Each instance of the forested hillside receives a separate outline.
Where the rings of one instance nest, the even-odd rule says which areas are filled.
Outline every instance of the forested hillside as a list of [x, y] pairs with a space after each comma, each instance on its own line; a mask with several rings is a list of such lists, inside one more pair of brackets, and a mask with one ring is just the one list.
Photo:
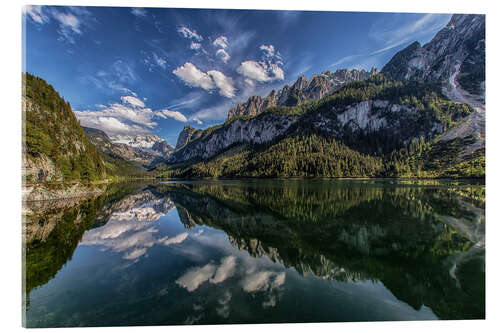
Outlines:
[[43, 79], [23, 72], [24, 91], [23, 96], [23, 114], [25, 118], [23, 122], [23, 174], [27, 183], [53, 182], [62, 182], [67, 183], [76, 182], [87, 183], [120, 176], [144, 176], [146, 172], [123, 159], [107, 155], [98, 150], [95, 145], [91, 142], [72, 111], [70, 103], [63, 99], [54, 88]]
[[88, 182], [106, 178], [106, 168], [95, 146], [90, 143], [72, 111], [70, 103], [64, 100], [55, 90], [52, 86], [42, 79], [27, 73], [22, 75], [25, 91], [23, 102], [25, 121], [23, 149], [25, 160], [26, 182], [47, 181], [77, 181]]
[[[172, 155], [181, 162], [162, 169], [161, 175], [177, 177], [394, 177], [484, 177], [484, 150], [477, 150], [467, 154], [461, 152], [476, 141], [475, 137], [457, 138], [440, 142], [440, 137], [472, 112], [468, 105], [447, 100], [441, 92], [440, 84], [392, 80], [379, 73], [366, 81], [359, 81], [348, 84], [339, 91], [325, 98], [293, 107], [273, 107], [256, 116], [235, 117], [216, 127], [205, 130], [203, 134]], [[280, 117], [294, 117], [291, 125], [283, 132], [266, 142], [235, 142], [211, 157], [185, 161], [179, 158], [188, 151], [191, 156], [211, 142], [219, 142], [213, 136], [227, 137], [228, 129], [239, 121], [238, 127], [250, 126], [259, 120], [270, 122], [268, 115], [274, 115], [275, 122], [279, 122]]]

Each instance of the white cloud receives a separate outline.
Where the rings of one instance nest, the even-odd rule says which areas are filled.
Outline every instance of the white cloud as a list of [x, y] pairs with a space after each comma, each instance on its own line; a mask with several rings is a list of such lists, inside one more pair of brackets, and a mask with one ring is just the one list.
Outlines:
[[173, 73], [182, 80], [188, 85], [195, 87], [200, 87], [203, 89], [208, 90], [213, 89], [214, 85], [212, 80], [210, 76], [197, 68], [191, 62], [186, 62], [184, 65], [174, 69]]
[[148, 53], [144, 51], [141, 51], [141, 53], [146, 56], [141, 60], [142, 62], [147, 68], [150, 72], [153, 72], [156, 67], [159, 67], [166, 71], [166, 67], [167, 63], [166, 59], [160, 56], [155, 52]]
[[245, 77], [244, 81], [246, 84], [252, 87], [256, 84], [255, 83], [252, 79], [246, 78]]
[[208, 75], [212, 78], [219, 91], [220, 94], [225, 97], [230, 98], [234, 97], [234, 93], [235, 89], [233, 85], [233, 80], [229, 77], [225, 76], [222, 72], [216, 70], [212, 70], [207, 72]]
[[260, 48], [264, 52], [266, 56], [273, 57], [275, 54], [275, 47], [272, 45], [261, 45]]
[[199, 87], [205, 90], [211, 90], [218, 87], [220, 95], [230, 98], [234, 97], [234, 93], [235, 89], [231, 78], [226, 76], [221, 72], [216, 70], [211, 70], [206, 73], [200, 70], [190, 62], [186, 62], [184, 65], [174, 69], [173, 73], [188, 85], [194, 87]]
[[85, 26], [90, 27], [92, 22], [96, 22], [96, 20], [88, 9], [84, 7], [74, 7], [70, 6], [64, 7], [58, 7], [59, 9], [53, 7], [41, 6], [32, 6], [28, 5], [23, 8], [24, 14], [34, 22], [40, 24], [44, 24], [53, 19], [56, 23], [58, 25], [56, 30], [59, 35], [58, 41], [65, 41], [75, 45], [75, 36], [83, 33], [82, 28]]
[[185, 38], [189, 39], [193, 39], [199, 42], [203, 40], [203, 37], [200, 35], [194, 30], [192, 30], [184, 26], [183, 26], [179, 28], [178, 29], [177, 31], [182, 34]]
[[38, 5], [27, 5], [23, 7], [23, 9], [24, 13], [28, 15], [31, 19], [37, 23], [42, 24], [43, 24], [50, 21], [49, 17], [43, 13], [42, 6]]
[[221, 60], [225, 63], [227, 63], [230, 58], [230, 56], [225, 49], [219, 49], [216, 51], [216, 55], [221, 58]]
[[227, 49], [228, 47], [228, 40], [226, 36], [221, 35], [216, 39], [213, 41], [213, 45], [216, 47], [224, 49]]
[[165, 70], [166, 68], [166, 61], [165, 59], [160, 57], [155, 53], [153, 51], [153, 57], [155, 61], [158, 66]]
[[161, 240], [161, 243], [166, 246], [168, 246], [174, 244], [179, 244], [183, 242], [188, 236], [189, 234], [186, 232], [179, 234], [172, 238], [165, 237], [165, 238]]
[[72, 14], [70, 13], [64, 13], [56, 11], [54, 11], [53, 16], [57, 21], [59, 21], [62, 26], [62, 27], [71, 29], [74, 33], [81, 34], [80, 26], [80, 22], [78, 18]]
[[190, 49], [195, 50], [199, 50], [201, 47], [201, 43], [199, 43], [192, 41], [190, 45]]
[[280, 272], [275, 278], [271, 285], [271, 289], [276, 289], [281, 287], [285, 282], [286, 274], [285, 272]]
[[266, 68], [263, 67], [260, 63], [256, 61], [249, 60], [241, 63], [242, 64], [238, 67], [237, 72], [248, 78], [261, 82], [266, 82], [270, 80], [269, 76], [268, 76]]
[[259, 62], [251, 60], [241, 62], [241, 64], [236, 71], [241, 74], [245, 77], [259, 82], [268, 82], [274, 80], [284, 80], [284, 73], [282, 69], [276, 64], [272, 64], [268, 66], [264, 63]]
[[54, 19], [59, 22], [59, 27], [57, 31], [60, 35], [59, 40], [62, 41], [66, 41], [70, 43], [75, 44], [74, 36], [82, 34], [81, 26], [82, 22], [78, 17], [69, 12], [62, 12], [52, 8], [51, 14]]
[[242, 282], [242, 287], [245, 292], [251, 293], [255, 293], [255, 292], [267, 290], [269, 286], [269, 279], [273, 276], [273, 272], [267, 271], [260, 271], [262, 272], [257, 272], [250, 275], [245, 278]]
[[145, 17], [147, 14], [145, 9], [143, 8], [139, 8], [135, 7], [137, 8], [132, 8], [131, 11], [132, 14], [138, 17]]
[[269, 67], [270, 72], [272, 73], [274, 78], [280, 80], [284, 80], [284, 71], [276, 64], [271, 64]]
[[236, 257], [234, 256], [228, 256], [221, 260], [221, 264], [217, 269], [213, 278], [209, 279], [211, 283], [216, 284], [220, 283], [224, 281], [235, 273], [236, 269]]
[[[116, 206], [124, 208], [116, 210], [110, 217], [109, 220], [104, 226], [93, 229], [85, 233], [80, 244], [86, 246], [101, 246], [116, 253], [123, 253], [123, 258], [127, 260], [136, 260], [147, 253], [147, 250], [156, 244], [160, 245], [164, 245], [166, 237], [159, 239], [154, 236], [160, 231], [150, 222], [166, 214], [165, 210], [158, 211], [154, 214], [139, 212], [145, 208], [151, 208], [155, 204], [159, 207], [165, 207], [165, 198], [154, 200], [145, 204], [141, 203], [133, 206], [128, 205], [132, 198], [130, 196], [123, 199], [122, 204]], [[135, 196], [131, 202], [142, 202], [146, 199], [150, 199], [151, 193], [145, 192]], [[174, 206], [167, 206], [166, 210], [172, 209]], [[149, 217], [144, 220], [143, 217]], [[177, 239], [177, 236], [171, 239]]]
[[[279, 288], [284, 284], [286, 276], [285, 272], [260, 271], [255, 272], [250, 272], [241, 282], [242, 287], [244, 291], [251, 293], [268, 290], [271, 291], [275, 290]], [[272, 282], [271, 280], [274, 275], [274, 279]]]
[[144, 134], [151, 133], [151, 130], [158, 125], [152, 118], [157, 114], [149, 108], [147, 108], [141, 100], [133, 96], [121, 96], [122, 103], [112, 103], [105, 107], [101, 106], [98, 110], [74, 110], [74, 114], [83, 126], [95, 128], [102, 130], [111, 136], [120, 134], [129, 135]]
[[224, 318], [228, 318], [230, 313], [230, 308], [229, 303], [232, 297], [232, 295], [227, 289], [221, 299], [217, 300], [220, 305], [221, 306], [216, 308], [216, 311], [218, 315]]
[[186, 122], [188, 121], [186, 117], [180, 112], [176, 111], [171, 111], [167, 109], [164, 109], [156, 113], [156, 116], [160, 117], [164, 119], [169, 118], [171, 118], [181, 122]]
[[208, 264], [202, 267], [197, 267], [189, 269], [185, 274], [175, 281], [177, 284], [191, 292], [195, 290], [203, 283], [211, 278], [216, 270], [215, 266], [211, 264]]
[[192, 117], [192, 121], [196, 122], [198, 125], [202, 125], [203, 123], [198, 117], [194, 117], [193, 119]]
[[129, 104], [135, 107], [144, 108], [145, 106], [144, 102], [137, 98], [138, 97], [130, 96], [122, 96], [121, 98], [122, 102]]

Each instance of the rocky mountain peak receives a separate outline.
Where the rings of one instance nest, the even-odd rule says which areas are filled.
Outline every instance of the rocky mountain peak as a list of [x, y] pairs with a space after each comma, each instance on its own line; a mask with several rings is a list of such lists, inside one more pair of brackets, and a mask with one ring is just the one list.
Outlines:
[[459, 83], [463, 88], [476, 95], [484, 95], [484, 84], [485, 70], [485, 15], [455, 14], [444, 28], [440, 30], [430, 42], [422, 46], [417, 42], [412, 43], [404, 49], [395, 54], [393, 58], [383, 67], [382, 73], [395, 79], [404, 80], [449, 81], [452, 76], [456, 76]]
[[177, 142], [175, 148], [176, 150], [181, 148], [182, 147], [187, 144], [188, 140], [189, 141], [196, 130], [190, 125], [186, 125], [183, 129], [179, 134]]
[[277, 92], [273, 90], [264, 98], [257, 96], [250, 96], [247, 101], [239, 104], [229, 110], [228, 115], [228, 119], [235, 117], [246, 115], [256, 115], [273, 106], [292, 106], [301, 104], [307, 101], [322, 98], [332, 93], [341, 88], [344, 84], [358, 80], [364, 80], [377, 73], [377, 69], [373, 69], [369, 72], [362, 70], [355, 70], [341, 69], [333, 73], [329, 71], [313, 75], [309, 81], [305, 75], [301, 75], [292, 86], [286, 85]]

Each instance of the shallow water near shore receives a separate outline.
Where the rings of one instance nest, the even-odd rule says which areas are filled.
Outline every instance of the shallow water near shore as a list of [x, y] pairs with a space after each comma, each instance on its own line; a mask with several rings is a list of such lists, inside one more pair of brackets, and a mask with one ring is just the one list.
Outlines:
[[112, 326], [145, 325], [361, 321], [460, 319], [479, 319], [485, 317], [485, 212], [485, 185], [472, 181], [323, 180], [225, 180], [118, 184], [109, 187], [103, 195], [74, 204], [31, 207], [26, 218], [25, 256], [25, 326], [30, 327]]

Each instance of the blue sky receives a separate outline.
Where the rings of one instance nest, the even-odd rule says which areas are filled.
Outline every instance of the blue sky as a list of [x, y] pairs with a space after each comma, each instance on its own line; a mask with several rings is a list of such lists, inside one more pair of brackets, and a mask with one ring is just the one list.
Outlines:
[[344, 68], [369, 69], [373, 67], [380, 69], [395, 53], [414, 41], [427, 42], [447, 23], [451, 14], [354, 13], [342, 12], [172, 9], [166, 8], [86, 7], [28, 6], [23, 11], [25, 26], [25, 64], [23, 70], [44, 78], [70, 103], [81, 124], [102, 129], [110, 135], [155, 133], [174, 145], [179, 132], [186, 123], [201, 129], [224, 121], [230, 108], [252, 95], [267, 95], [270, 91], [292, 83], [303, 73], [309, 78], [314, 74]]

